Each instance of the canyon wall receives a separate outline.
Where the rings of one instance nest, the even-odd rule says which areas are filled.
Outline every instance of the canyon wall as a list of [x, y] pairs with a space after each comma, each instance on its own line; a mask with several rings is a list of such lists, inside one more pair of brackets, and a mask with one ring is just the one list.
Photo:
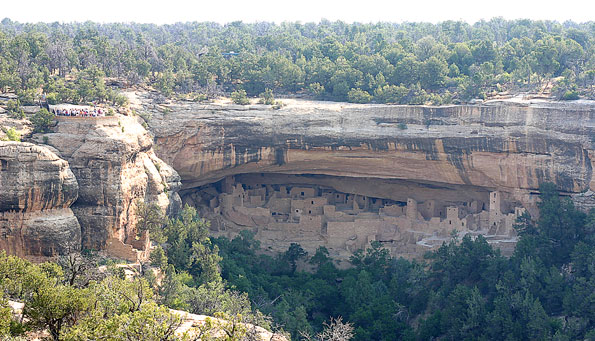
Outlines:
[[232, 237], [242, 230], [251, 230], [269, 252], [282, 252], [293, 242], [300, 242], [309, 253], [324, 245], [340, 260], [378, 240], [396, 256], [417, 257], [448, 239], [453, 231], [486, 236], [491, 243], [510, 254], [516, 240], [513, 221], [525, 211], [535, 216], [539, 184], [553, 181], [563, 195], [571, 196], [584, 209], [595, 206], [593, 168], [595, 164], [595, 104], [589, 102], [570, 103], [511, 101], [486, 103], [481, 105], [430, 107], [418, 106], [367, 105], [289, 100], [279, 111], [264, 105], [239, 106], [228, 103], [199, 104], [190, 102], [154, 103], [148, 93], [137, 93], [133, 106], [148, 122], [149, 134], [140, 117], [119, 116], [91, 118], [59, 117], [50, 134], [35, 134], [33, 140], [48, 147], [21, 143], [1, 144], [0, 247], [13, 253], [46, 256], [81, 248], [103, 250], [131, 260], [146, 256], [147, 238], [137, 236], [135, 212], [138, 202], [154, 203], [169, 214], [179, 210], [183, 201], [198, 208], [201, 214], [212, 221], [212, 234]]
[[[201, 104], [186, 102], [175, 102], [165, 105], [153, 103], [146, 94], [139, 94], [141, 105], [137, 108], [150, 115], [149, 129], [155, 134], [155, 153], [179, 172], [182, 179], [182, 196], [186, 202], [201, 208], [214, 221], [213, 234], [232, 235], [242, 229], [251, 229], [272, 249], [279, 250], [289, 245], [294, 226], [285, 226], [285, 230], [271, 222], [280, 218], [259, 209], [266, 209], [267, 201], [276, 188], [267, 188], [266, 181], [260, 181], [257, 186], [266, 190], [264, 194], [236, 193], [241, 185], [243, 191], [252, 190], [242, 177], [252, 174], [270, 178], [279, 175], [297, 175], [271, 185], [301, 186], [316, 191], [309, 198], [319, 198], [327, 188], [346, 195], [397, 201], [406, 207], [409, 199], [422, 206], [434, 199], [443, 210], [457, 209], [461, 219], [470, 214], [490, 215], [489, 200], [491, 193], [503, 198], [508, 207], [499, 210], [500, 215], [520, 214], [523, 209], [535, 216], [539, 184], [552, 181], [564, 195], [581, 195], [586, 207], [592, 202], [595, 189], [593, 147], [595, 132], [595, 104], [588, 102], [567, 103], [514, 101], [490, 102], [480, 105], [429, 107], [419, 106], [370, 105], [294, 100], [284, 100], [286, 105], [278, 111], [264, 105], [239, 106], [227, 103]], [[416, 255], [434, 239], [443, 240], [453, 230], [444, 225], [441, 229], [411, 227], [430, 223], [431, 216], [366, 228], [377, 223], [365, 221], [359, 223], [361, 231], [339, 236], [342, 232], [329, 232], [329, 222], [323, 219], [321, 227], [295, 236], [313, 235], [303, 240], [310, 252], [318, 245], [332, 246], [340, 253], [354, 247], [365, 247], [367, 241], [384, 239], [386, 230], [400, 233], [404, 241], [392, 251], [400, 255], [399, 248], [407, 254]], [[504, 228], [495, 229], [478, 224], [475, 232], [491, 237], [498, 237], [507, 244], [514, 241], [513, 219], [509, 219]], [[234, 203], [231, 211], [226, 208], [222, 196], [235, 194], [248, 198], [261, 196], [262, 203]], [[240, 218], [234, 220], [230, 212], [245, 212], [251, 208], [251, 224]], [[464, 208], [474, 202], [483, 206], [481, 210]], [[435, 215], [440, 224], [447, 218], [444, 213]], [[359, 241], [351, 248], [344, 239]], [[458, 225], [457, 231], [474, 232]], [[405, 236], [404, 230], [421, 236]], [[235, 187], [224, 188], [224, 183], [233, 183]]]
[[71, 169], [79, 184], [79, 196], [71, 207], [81, 226], [83, 248], [99, 250], [107, 249], [113, 251], [115, 256], [134, 259], [135, 248], [146, 249], [146, 240], [138, 240], [136, 228], [136, 208], [139, 201], [157, 204], [164, 211], [176, 211], [180, 205], [180, 199], [177, 193], [180, 183], [179, 177], [175, 171], [155, 155], [152, 149], [152, 138], [135, 117], [119, 116], [93, 118], [58, 117], [56, 125], [51, 133], [35, 135], [35, 140], [43, 141], [57, 149], [62, 157], [69, 162]]
[[440, 182], [517, 190], [535, 190], [543, 181], [553, 181], [563, 192], [579, 192], [595, 188], [592, 172], [592, 143], [594, 106], [589, 105], [495, 103], [482, 106], [447, 106], [443, 107], [364, 105], [295, 101], [278, 111], [262, 106], [207, 105], [176, 103], [169, 106], [165, 114], [148, 105], [144, 107], [154, 115], [149, 125], [155, 136], [157, 154], [181, 174], [186, 189], [217, 181], [228, 175], [253, 172], [302, 173]]
[[30, 258], [51, 256], [81, 250], [81, 229], [77, 219], [70, 207], [77, 200], [78, 186], [76, 179], [67, 162], [56, 155], [55, 151], [50, 148], [29, 143], [0, 141], [0, 248], [12, 254]]

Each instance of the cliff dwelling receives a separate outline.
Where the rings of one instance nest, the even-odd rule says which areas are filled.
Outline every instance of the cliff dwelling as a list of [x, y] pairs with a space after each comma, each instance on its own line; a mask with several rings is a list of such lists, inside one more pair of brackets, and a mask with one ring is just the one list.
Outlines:
[[297, 175], [259, 173], [229, 176], [215, 183], [184, 191], [182, 195], [183, 201], [198, 208], [203, 216], [211, 220], [212, 234], [230, 237], [242, 230], [252, 230], [264, 248], [272, 252], [284, 252], [291, 242], [296, 242], [309, 252], [314, 252], [319, 245], [327, 247], [331, 255], [346, 261], [354, 251], [367, 247], [373, 241], [378, 241], [395, 256], [416, 257], [450, 239], [453, 229], [462, 234], [483, 235], [506, 254], [512, 252], [517, 238], [513, 226], [516, 220], [525, 210], [503, 193], [478, 187], [423, 183], [409, 181], [366, 178], [354, 178], [307, 174]]
[[[418, 257], [451, 239], [451, 231], [483, 236], [506, 255], [512, 254], [516, 240], [513, 224], [524, 209], [534, 218], [538, 216], [537, 203], [540, 184], [553, 181], [563, 195], [591, 198], [595, 185], [593, 174], [592, 129], [584, 122], [592, 122], [593, 111], [589, 105], [494, 101], [480, 105], [463, 105], [433, 107], [417, 106], [360, 105], [345, 103], [326, 103], [303, 100], [288, 100], [287, 105], [277, 111], [256, 105], [241, 108], [222, 104], [172, 104], [167, 115], [145, 104], [144, 109], [153, 115], [148, 125], [154, 136], [156, 154], [177, 171], [181, 179], [180, 195], [184, 202], [199, 209], [201, 216], [211, 221], [212, 234], [230, 237], [242, 230], [252, 230], [263, 248], [272, 253], [285, 252], [292, 242], [298, 243], [311, 254], [321, 245], [328, 248], [331, 257], [346, 260], [357, 250], [365, 247], [372, 241], [378, 241], [396, 257]], [[587, 208], [594, 206], [588, 199], [582, 207]], [[406, 123], [407, 129], [399, 129], [399, 123]]]

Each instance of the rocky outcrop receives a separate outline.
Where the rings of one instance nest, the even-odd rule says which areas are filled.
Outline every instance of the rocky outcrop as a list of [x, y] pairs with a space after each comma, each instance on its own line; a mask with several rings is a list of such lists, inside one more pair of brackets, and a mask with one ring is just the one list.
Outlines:
[[2, 108], [0, 108], [0, 141], [9, 141], [7, 134], [8, 129], [13, 129], [20, 136], [25, 136], [30, 135], [33, 129], [31, 123], [26, 119], [17, 119], [9, 117], [7, 114], [2, 114]]
[[136, 208], [139, 201], [156, 204], [164, 210], [175, 210], [180, 204], [180, 199], [177, 193], [180, 185], [180, 179], [176, 172], [156, 156], [152, 149], [152, 138], [135, 117], [119, 116], [93, 118], [59, 117], [54, 132], [34, 137], [39, 140], [44, 140], [59, 151], [62, 157], [67, 160], [79, 184], [79, 196], [72, 208], [82, 228], [82, 248], [101, 250], [111, 245], [129, 244], [136, 245], [147, 245], [137, 240], [136, 221]]
[[249, 323], [235, 322], [209, 316], [193, 314], [183, 311], [170, 309], [170, 312], [180, 317], [182, 321], [180, 325], [176, 330], [176, 335], [181, 336], [185, 336], [191, 339], [200, 339], [201, 334], [208, 334], [210, 338], [217, 340], [223, 340], [229, 338], [224, 330], [231, 330], [242, 331], [235, 334], [244, 334], [244, 339], [259, 341], [287, 341], [287, 338], [280, 334], [271, 332], [261, 327]]
[[[374, 240], [383, 242], [396, 255], [415, 256], [447, 239], [453, 229], [487, 236], [490, 241], [510, 251], [516, 237], [512, 225], [516, 216], [526, 209], [535, 216], [539, 184], [553, 181], [565, 195], [570, 195], [584, 210], [594, 206], [595, 128], [595, 103], [585, 102], [570, 103], [509, 101], [481, 105], [436, 107], [373, 105], [287, 100], [280, 111], [264, 105], [238, 106], [227, 103], [203, 104], [176, 102], [166, 105], [155, 105], [142, 93], [135, 109], [147, 114], [150, 133], [144, 128], [139, 117], [118, 116], [93, 118], [59, 117], [52, 133], [33, 136], [36, 141], [50, 144], [49, 148], [20, 143], [0, 144], [0, 215], [1, 247], [19, 255], [55, 255], [75, 248], [110, 249], [122, 257], [134, 258], [149, 245], [137, 237], [135, 211], [138, 202], [155, 203], [170, 214], [181, 207], [178, 189], [187, 203], [197, 206], [212, 222], [213, 233], [231, 236], [242, 229], [252, 229], [265, 247], [275, 253], [298, 241], [312, 253], [319, 244], [331, 248], [331, 253], [342, 257]], [[494, 195], [503, 205], [491, 203]]]
[[[234, 326], [236, 330], [241, 330], [249, 340], [262, 341], [287, 341], [287, 338], [280, 334], [271, 332], [259, 326], [247, 323], [236, 322], [224, 320], [219, 318], [203, 315], [192, 314], [184, 311], [169, 309], [171, 313], [180, 317], [181, 322], [175, 331], [175, 334], [180, 337], [185, 337], [191, 339], [200, 339], [201, 333], [207, 332], [212, 339], [226, 339], [227, 335], [224, 330], [231, 330]], [[23, 316], [24, 303], [9, 300], [8, 303], [12, 311], [14, 320], [22, 322]], [[49, 337], [47, 331], [43, 331], [44, 337]]]
[[205, 105], [176, 103], [169, 106], [165, 114], [147, 105], [144, 109], [153, 113], [149, 129], [156, 135], [156, 152], [182, 176], [185, 189], [219, 180], [228, 175], [253, 172], [301, 173], [411, 180], [478, 186], [512, 190], [534, 190], [544, 181], [553, 181], [564, 192], [581, 192], [593, 187], [593, 145], [595, 104], [525, 103], [491, 103], [481, 106], [449, 106], [441, 107], [366, 105], [297, 101], [285, 101], [289, 104], [279, 111], [262, 106]]
[[[245, 228], [228, 220], [211, 200], [222, 193], [233, 193], [222, 189], [223, 179], [241, 174], [256, 174], [266, 178], [275, 174], [300, 175], [299, 184], [318, 185], [321, 191], [325, 186], [342, 193], [406, 203], [410, 198], [420, 205], [429, 205], [429, 200], [436, 200], [445, 208], [462, 209], [473, 201], [488, 207], [490, 193], [502, 193], [510, 207], [499, 213], [513, 215], [515, 207], [527, 209], [532, 215], [537, 214], [535, 204], [539, 186], [542, 182], [554, 182], [563, 193], [570, 195], [595, 189], [593, 146], [595, 133], [595, 104], [591, 102], [532, 102], [514, 100], [471, 105], [434, 107], [416, 106], [369, 105], [293, 100], [284, 100], [286, 105], [278, 111], [263, 105], [238, 106], [227, 103], [203, 104], [176, 102], [166, 105], [156, 105], [141, 94], [142, 110], [153, 115], [148, 127], [155, 135], [155, 150], [160, 157], [177, 170], [183, 181], [183, 195], [189, 202], [209, 209], [221, 223], [232, 231]], [[334, 236], [325, 234], [324, 221], [318, 235], [310, 239], [310, 244], [328, 245]], [[285, 245], [287, 233], [276, 231], [276, 236], [270, 234], [264, 237], [270, 245]], [[354, 236], [355, 240], [377, 240], [382, 235], [373, 231], [368, 234]], [[496, 229], [486, 227], [485, 234], [496, 233]], [[419, 238], [410, 238], [409, 242], [418, 245]], [[391, 229], [404, 229], [397, 222]], [[449, 236], [448, 230], [438, 235]]]
[[67, 161], [62, 159], [50, 148], [27, 143], [13, 142], [0, 142], [0, 248], [12, 254], [26, 257], [49, 256], [80, 250], [81, 242], [81, 228], [70, 207], [78, 198], [78, 185]]

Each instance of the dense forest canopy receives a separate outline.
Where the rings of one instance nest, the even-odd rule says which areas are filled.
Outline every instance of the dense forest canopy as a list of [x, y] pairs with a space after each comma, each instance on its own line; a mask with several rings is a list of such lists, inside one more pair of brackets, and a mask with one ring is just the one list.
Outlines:
[[447, 21], [436, 24], [424, 23], [386, 23], [366, 24], [323, 21], [319, 23], [251, 23], [234, 22], [223, 25], [209, 22], [162, 25], [147, 24], [49, 23], [24, 24], [5, 19], [0, 23], [0, 90], [17, 92], [23, 103], [30, 103], [43, 92], [50, 101], [71, 102], [106, 101], [118, 102], [117, 96], [105, 82], [103, 77], [116, 78], [130, 85], [149, 84], [167, 96], [185, 94], [197, 99], [208, 98], [221, 93], [242, 89], [254, 97], [268, 89], [280, 94], [310, 96], [315, 98], [341, 101], [420, 104], [425, 103], [441, 104], [480, 98], [500, 92], [540, 91], [555, 83], [552, 94], [559, 99], [593, 98], [595, 79], [595, 23], [495, 19], [470, 24], [460, 21]]

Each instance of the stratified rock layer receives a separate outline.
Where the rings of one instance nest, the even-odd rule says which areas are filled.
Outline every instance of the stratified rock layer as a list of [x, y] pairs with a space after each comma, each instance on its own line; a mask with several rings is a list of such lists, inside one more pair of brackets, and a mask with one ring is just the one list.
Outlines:
[[[176, 102], [168, 105], [156, 105], [144, 96], [142, 110], [151, 114], [150, 129], [155, 135], [155, 151], [181, 175], [183, 186], [183, 196], [187, 202], [203, 208], [216, 223], [214, 233], [233, 233], [246, 228], [254, 230], [265, 247], [279, 251], [297, 238], [312, 251], [316, 245], [332, 246], [338, 249], [362, 248], [370, 240], [399, 240], [400, 246], [409, 243], [415, 246], [437, 245], [449, 236], [447, 229], [451, 222], [444, 211], [477, 221], [477, 233], [487, 235], [495, 234], [514, 239], [513, 220], [524, 209], [536, 216], [536, 194], [541, 183], [552, 182], [565, 194], [589, 193], [595, 189], [594, 166], [595, 104], [591, 102], [572, 103], [511, 101], [487, 103], [480, 105], [432, 107], [418, 106], [366, 105], [292, 100], [283, 100], [287, 105], [278, 111], [263, 105], [239, 106], [224, 103], [206, 105]], [[371, 227], [371, 222], [353, 223], [358, 232], [351, 237], [339, 229], [331, 236], [329, 226], [337, 225], [334, 220], [352, 221], [360, 208], [343, 209], [340, 202], [336, 208], [345, 210], [339, 215], [320, 213], [322, 221], [313, 228], [301, 220], [316, 220], [316, 213], [293, 212], [289, 216], [272, 206], [271, 198], [283, 199], [282, 178], [274, 174], [301, 175], [301, 178], [287, 178], [286, 191], [299, 185], [305, 189], [295, 200], [310, 199], [312, 205], [330, 188], [339, 195], [378, 200], [392, 200], [391, 204], [426, 207], [433, 201], [443, 210], [427, 217], [400, 217], [404, 212], [391, 212], [397, 219], [387, 218], [381, 211], [375, 219], [389, 222], [366, 230], [364, 223]], [[492, 209], [488, 202], [493, 194], [502, 199], [509, 207]], [[262, 180], [237, 181], [240, 174], [262, 176]], [[494, 219], [504, 222], [505, 228], [484, 225]], [[459, 232], [465, 221], [457, 220]], [[409, 252], [420, 253], [419, 246]], [[593, 196], [581, 196], [589, 202]], [[307, 195], [308, 187], [315, 192]], [[226, 183], [236, 186], [224, 188]], [[464, 214], [476, 214], [476, 218]]]
[[81, 242], [81, 230], [79, 224], [70, 207], [77, 200], [78, 184], [66, 161], [59, 157], [49, 148], [28, 143], [12, 142], [0, 142], [0, 248], [20, 256], [50, 256], [80, 250]]
[[48, 143], [60, 151], [61, 155], [70, 163], [71, 168], [79, 183], [79, 197], [72, 208], [81, 225], [83, 248], [104, 250], [108, 245], [107, 240], [119, 241], [129, 244], [136, 244], [136, 206], [139, 201], [156, 204], [164, 210], [179, 207], [180, 199], [176, 192], [179, 187], [179, 177], [175, 171], [156, 156], [152, 149], [152, 137], [138, 122], [136, 118], [116, 116], [95, 118], [60, 117], [53, 133], [45, 134]]
[[519, 103], [493, 103], [482, 106], [458, 106], [436, 107], [372, 105], [295, 101], [287, 101], [288, 105], [280, 110], [272, 110], [263, 106], [244, 107], [229, 105], [172, 104], [165, 115], [147, 105], [144, 109], [154, 114], [149, 127], [156, 136], [156, 150], [159, 156], [176, 169], [183, 179], [185, 189], [217, 181], [228, 175], [253, 172], [298, 173], [413, 180], [477, 186], [509, 191], [538, 189], [540, 183], [547, 181], [555, 182], [560, 190], [574, 193], [594, 189], [592, 137], [595, 133], [595, 104]]

